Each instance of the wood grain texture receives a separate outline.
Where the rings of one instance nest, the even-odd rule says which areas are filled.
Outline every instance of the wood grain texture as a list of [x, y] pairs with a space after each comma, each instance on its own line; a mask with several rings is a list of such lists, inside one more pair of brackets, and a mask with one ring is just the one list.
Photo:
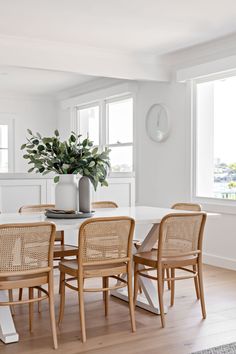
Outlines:
[[[128, 311], [128, 304], [110, 296], [109, 316], [105, 318], [102, 295], [98, 293], [85, 293], [85, 311], [87, 335], [87, 342], [83, 344], [80, 340], [80, 329], [77, 294], [71, 291], [67, 292], [64, 320], [58, 331], [59, 348], [56, 352], [51, 347], [50, 319], [46, 302], [42, 302], [42, 311], [39, 315], [35, 306], [34, 312], [34, 324], [33, 333], [30, 334], [28, 326], [28, 305], [16, 306], [14, 320], [20, 336], [20, 343], [5, 345], [0, 342], [0, 354], [13, 354], [17, 353], [34, 354], [66, 353], [71, 354], [83, 353], [90, 354], [116, 354], [120, 353], [131, 354], [140, 354], [144, 353], [153, 354], [188, 354], [195, 351], [235, 341], [236, 335], [236, 272], [204, 265], [204, 283], [206, 304], [208, 316], [206, 320], [201, 320], [200, 311], [200, 301], [196, 300], [195, 288], [192, 279], [176, 282], [175, 297], [175, 303], [166, 316], [166, 328], [161, 328], [159, 316], [137, 308], [135, 312], [137, 330], [134, 334], [130, 332], [130, 321]], [[164, 302], [167, 306], [170, 301], [170, 291], [165, 290]], [[58, 319], [59, 294], [55, 294], [56, 306], [56, 315]], [[92, 285], [100, 286], [101, 281], [88, 280]]]

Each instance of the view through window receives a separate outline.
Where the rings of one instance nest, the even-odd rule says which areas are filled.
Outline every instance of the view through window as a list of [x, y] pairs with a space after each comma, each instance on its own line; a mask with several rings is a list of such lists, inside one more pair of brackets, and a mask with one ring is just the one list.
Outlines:
[[196, 179], [196, 195], [202, 197], [210, 197], [236, 200], [236, 99], [236, 76], [204, 82], [198, 82], [196, 85]]

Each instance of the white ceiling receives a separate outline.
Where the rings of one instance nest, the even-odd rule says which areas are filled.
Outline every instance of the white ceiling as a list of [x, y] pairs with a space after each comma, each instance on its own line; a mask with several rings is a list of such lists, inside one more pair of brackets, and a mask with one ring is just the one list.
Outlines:
[[58, 41], [119, 51], [147, 53], [154, 53], [158, 54], [170, 52], [230, 34], [236, 31], [236, 0], [101, 0], [0, 0], [0, 35], [17, 36], [53, 41]]
[[62, 91], [70, 89], [89, 81], [94, 80], [94, 77], [80, 74], [57, 71], [24, 68], [5, 66], [0, 66], [0, 93], [5, 94], [11, 93], [25, 95], [55, 96], [57, 94]]

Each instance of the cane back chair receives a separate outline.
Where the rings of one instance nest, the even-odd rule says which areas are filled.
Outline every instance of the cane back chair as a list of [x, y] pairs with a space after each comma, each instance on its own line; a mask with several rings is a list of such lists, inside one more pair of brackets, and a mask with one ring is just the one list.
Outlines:
[[[13, 301], [12, 297], [8, 302], [0, 302], [0, 306], [5, 306], [29, 303], [29, 323], [30, 331], [32, 331], [33, 321], [33, 304], [49, 298], [50, 319], [52, 331], [54, 348], [57, 349], [57, 339], [54, 306], [53, 275], [53, 248], [55, 236], [55, 225], [48, 222], [41, 222], [39, 223], [28, 223], [0, 225], [0, 290], [7, 290], [12, 292], [13, 289], [28, 288], [28, 298], [23, 300]], [[35, 287], [40, 292], [40, 296], [35, 297]], [[47, 285], [49, 290], [45, 290], [42, 286]]]
[[[135, 323], [133, 302], [132, 289], [132, 241], [135, 221], [128, 217], [108, 217], [106, 218], [93, 218], [84, 222], [80, 227], [79, 236], [79, 244], [77, 260], [60, 262], [59, 267], [61, 274], [61, 294], [59, 323], [63, 320], [65, 297], [65, 286], [78, 292], [79, 300], [80, 319], [82, 336], [82, 342], [86, 341], [85, 319], [84, 308], [84, 292], [105, 292], [105, 314], [107, 317], [108, 311], [108, 291], [127, 286], [128, 288], [130, 314], [132, 331], [135, 332]], [[104, 278], [103, 285], [101, 288], [88, 288], [84, 287], [84, 281], [88, 278]], [[119, 281], [114, 285], [109, 285], [109, 278], [114, 278]], [[119, 274], [127, 274], [127, 281], [120, 277]], [[77, 281], [77, 286], [70, 284], [73, 280]], [[97, 244], [101, 245], [98, 250]], [[66, 277], [68, 274], [69, 278]]]
[[[199, 285], [199, 292], [203, 318], [206, 318], [206, 314], [204, 298], [202, 272], [202, 248], [203, 234], [206, 218], [206, 213], [187, 213], [169, 214], [162, 219], [159, 229], [158, 248], [149, 252], [144, 252], [134, 255], [135, 291], [135, 299], [137, 298], [138, 288], [138, 277], [143, 276], [152, 279], [157, 280], [158, 296], [160, 309], [162, 328], [165, 324], [163, 298], [164, 280], [171, 280], [171, 288], [176, 280], [180, 280], [197, 277]], [[180, 269], [190, 275], [175, 276], [175, 269]], [[171, 269], [171, 278], [165, 278], [165, 269]], [[156, 276], [149, 273], [152, 270], [156, 271]], [[189, 269], [189, 266], [196, 266], [195, 270]], [[174, 290], [171, 295], [174, 296]]]
[[[197, 203], [192, 203], [180, 202], [173, 205], [172, 205], [171, 209], [180, 210], [196, 211], [197, 212], [202, 210], [202, 209], [201, 205]], [[199, 299], [199, 287], [197, 279], [197, 277], [194, 277], [195, 288], [196, 292], [197, 299]], [[173, 293], [171, 297], [171, 301], [170, 305], [173, 306], [174, 304], [174, 295]], [[167, 278], [170, 278], [170, 273], [169, 269], [166, 269], [166, 272]], [[171, 290], [171, 282], [169, 281], [167, 282], [168, 286], [168, 289]], [[175, 291], [174, 286], [175, 285], [173, 281], [172, 284], [172, 292], [174, 292]], [[196, 266], [194, 264], [193, 269], [194, 271], [196, 267]]]
[[105, 208], [118, 208], [118, 206], [115, 202], [111, 201], [96, 201], [98, 202], [93, 202], [92, 204], [92, 208], [96, 209]]
[[[56, 235], [55, 239], [54, 250], [53, 255], [54, 253], [54, 260], [60, 260], [64, 259], [64, 257], [76, 256], [77, 254], [77, 247], [72, 245], [68, 245], [64, 243], [64, 231], [56, 231]], [[56, 206], [52, 204], [41, 204], [39, 205], [30, 205], [22, 206], [19, 210], [20, 214], [21, 213], [27, 214], [44, 212], [48, 209], [52, 209]]]

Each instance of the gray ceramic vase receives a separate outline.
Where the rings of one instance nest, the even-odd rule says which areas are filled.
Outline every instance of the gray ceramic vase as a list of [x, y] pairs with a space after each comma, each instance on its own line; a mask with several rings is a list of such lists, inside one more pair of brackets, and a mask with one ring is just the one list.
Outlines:
[[91, 212], [91, 183], [89, 178], [85, 176], [84, 176], [80, 178], [79, 183], [79, 210], [82, 212], [86, 213]]

